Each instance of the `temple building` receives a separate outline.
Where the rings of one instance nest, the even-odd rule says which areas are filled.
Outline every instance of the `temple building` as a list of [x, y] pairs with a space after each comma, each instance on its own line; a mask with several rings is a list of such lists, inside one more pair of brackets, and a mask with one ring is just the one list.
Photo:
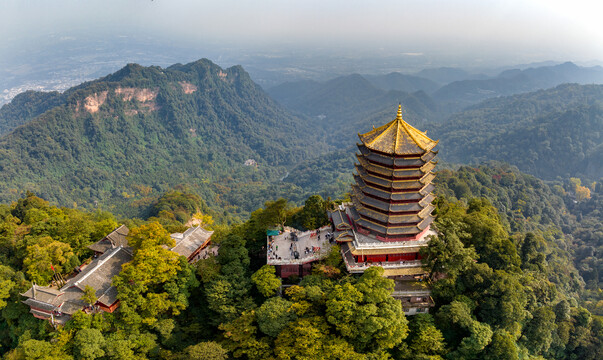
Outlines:
[[[127, 245], [126, 236], [129, 230], [126, 226], [122, 225], [104, 238], [88, 247], [95, 252], [95, 258], [88, 264], [78, 268], [79, 274], [69, 279], [62, 287], [34, 285], [21, 295], [27, 298], [23, 302], [30, 307], [30, 312], [37, 318], [48, 320], [55, 326], [65, 324], [77, 310], [92, 312], [102, 311], [107, 312], [114, 312], [119, 306], [119, 302], [117, 289], [112, 284], [113, 277], [120, 273], [122, 265], [132, 260], [132, 251]], [[95, 290], [96, 302], [91, 305], [82, 300], [86, 286], [90, 286]]]
[[[48, 320], [55, 326], [65, 324], [77, 310], [82, 310], [88, 312], [114, 312], [119, 306], [118, 291], [112, 284], [113, 278], [120, 273], [123, 265], [132, 260], [133, 256], [133, 250], [128, 244], [127, 237], [130, 231], [125, 225], [121, 225], [103, 238], [87, 247], [95, 253], [89, 264], [84, 264], [77, 268], [75, 273], [63, 283], [53, 283], [49, 286], [42, 286], [35, 284], [21, 296], [27, 297], [23, 302], [30, 307], [30, 312], [37, 318]], [[194, 263], [210, 252], [215, 254], [217, 247], [209, 247], [213, 231], [208, 231], [198, 226], [189, 228], [183, 233], [175, 233], [171, 235], [175, 242], [175, 246], [168, 249], [186, 258], [189, 263]], [[81, 299], [87, 285], [94, 289], [97, 300], [94, 304], [87, 304]]]
[[429, 289], [415, 281], [424, 279], [426, 275], [421, 263], [420, 248], [428, 245], [428, 235], [436, 235], [431, 228], [434, 195], [432, 181], [436, 175], [432, 172], [436, 164], [434, 148], [438, 143], [403, 120], [400, 105], [396, 118], [384, 125], [359, 136], [355, 181], [352, 186], [351, 203], [343, 204], [329, 214], [334, 230], [334, 238], [340, 244], [347, 269], [351, 273], [361, 273], [369, 267], [377, 265], [384, 268], [384, 275], [396, 280], [396, 290], [394, 296], [401, 299], [407, 314], [425, 311], [432, 303], [429, 294]]
[[175, 246], [169, 249], [170, 250], [182, 256], [186, 257], [189, 263], [194, 263], [206, 255], [203, 251], [205, 249], [209, 246], [213, 232], [205, 229], [200, 226], [191, 227], [183, 233], [174, 233], [170, 235], [175, 242]]

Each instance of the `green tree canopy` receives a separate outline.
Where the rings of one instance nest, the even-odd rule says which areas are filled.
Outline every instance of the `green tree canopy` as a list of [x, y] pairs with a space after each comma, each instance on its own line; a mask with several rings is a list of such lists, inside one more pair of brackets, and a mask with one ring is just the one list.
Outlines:
[[275, 276], [275, 268], [269, 265], [265, 265], [254, 273], [251, 278], [252, 282], [255, 284], [257, 289], [263, 296], [268, 297], [275, 295], [281, 285], [281, 279]]

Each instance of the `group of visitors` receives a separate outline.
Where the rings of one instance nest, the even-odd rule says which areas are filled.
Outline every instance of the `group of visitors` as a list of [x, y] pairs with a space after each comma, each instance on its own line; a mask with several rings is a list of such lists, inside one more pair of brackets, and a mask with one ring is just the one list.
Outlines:
[[320, 247], [314, 247], [314, 246], [310, 248], [308, 247], [305, 248], [304, 253], [306, 255], [310, 254], [314, 254], [320, 252]]
[[277, 253], [278, 249], [278, 245], [275, 245], [274, 243], [274, 239], [271, 237], [270, 237], [268, 245], [268, 249], [267, 254], [269, 260], [281, 260], [281, 258]]

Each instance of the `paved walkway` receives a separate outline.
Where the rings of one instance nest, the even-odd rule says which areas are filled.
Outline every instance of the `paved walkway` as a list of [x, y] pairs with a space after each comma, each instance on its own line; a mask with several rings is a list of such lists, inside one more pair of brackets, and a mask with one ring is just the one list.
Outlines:
[[[330, 250], [330, 246], [327, 235], [331, 230], [330, 226], [326, 226], [320, 229], [304, 232], [291, 232], [287, 231], [281, 234], [274, 236], [272, 240], [268, 239], [267, 263], [272, 265], [295, 264], [301, 264], [320, 259], [326, 256]], [[298, 255], [297, 260], [295, 255], [296, 251]]]

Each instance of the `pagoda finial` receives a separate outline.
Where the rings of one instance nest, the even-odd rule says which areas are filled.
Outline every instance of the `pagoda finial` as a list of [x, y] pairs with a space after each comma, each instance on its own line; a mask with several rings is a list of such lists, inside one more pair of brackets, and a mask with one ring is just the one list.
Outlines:
[[402, 116], [401, 105], [400, 103], [398, 109], [397, 114], [397, 118], [398, 120], [402, 120]]

